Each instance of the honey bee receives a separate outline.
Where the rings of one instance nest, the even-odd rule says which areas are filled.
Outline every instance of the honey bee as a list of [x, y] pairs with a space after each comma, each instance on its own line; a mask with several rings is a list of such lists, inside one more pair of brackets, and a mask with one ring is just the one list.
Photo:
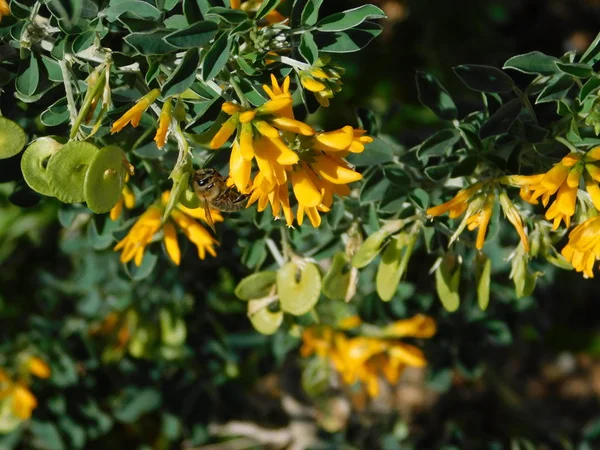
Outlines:
[[200, 169], [195, 172], [193, 179], [193, 188], [203, 205], [208, 224], [216, 234], [216, 231], [210, 210], [210, 208], [224, 212], [233, 212], [238, 211], [244, 207], [248, 198], [248, 194], [241, 194], [236, 187], [227, 185], [227, 178], [221, 175], [215, 169], [209, 168], [207, 169]]

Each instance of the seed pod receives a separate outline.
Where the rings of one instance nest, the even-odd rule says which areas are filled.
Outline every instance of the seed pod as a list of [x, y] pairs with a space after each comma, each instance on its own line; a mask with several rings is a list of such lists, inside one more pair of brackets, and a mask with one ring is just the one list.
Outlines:
[[378, 267], [376, 278], [376, 289], [378, 294], [383, 301], [390, 301], [395, 294], [404, 270], [401, 270], [403, 257], [403, 252], [404, 248], [407, 244], [407, 234], [401, 233], [392, 238], [390, 242], [385, 249]]
[[379, 253], [386, 238], [391, 235], [399, 231], [405, 224], [405, 222], [401, 220], [397, 220], [389, 223], [367, 238], [358, 250], [352, 259], [352, 265], [357, 268], [362, 268], [368, 265]]
[[263, 271], [251, 275], [241, 280], [236, 287], [234, 293], [239, 299], [247, 301], [267, 297], [275, 284], [277, 275], [275, 271]]
[[27, 141], [27, 137], [22, 127], [15, 122], [10, 120], [5, 117], [0, 117], [0, 159], [4, 159], [9, 158], [19, 153], [24, 147]]
[[187, 336], [187, 330], [185, 322], [182, 318], [173, 314], [165, 309], [161, 309], [159, 313], [159, 318], [161, 333], [161, 339], [162, 343], [169, 346], [178, 347], [184, 344]]
[[31, 189], [43, 195], [52, 196], [52, 191], [49, 185], [47, 173], [47, 165], [49, 158], [57, 152], [62, 146], [62, 144], [49, 137], [41, 137], [31, 143], [22, 155], [21, 164], [21, 169], [24, 179]]
[[113, 208], [121, 196], [126, 176], [126, 169], [123, 161], [125, 156], [123, 152], [119, 147], [113, 146], [108, 146], [97, 152], [87, 171], [84, 181], [84, 191], [85, 199], [89, 208], [94, 212], [99, 214], [108, 212]]
[[282, 311], [273, 312], [269, 311], [267, 307], [263, 307], [251, 313], [256, 307], [256, 305], [261, 303], [261, 300], [250, 300], [248, 304], [249, 318], [254, 328], [261, 334], [270, 335], [275, 333], [279, 328], [283, 320], [284, 315]]
[[46, 171], [50, 188], [54, 196], [64, 203], [79, 203], [85, 201], [84, 188], [84, 183], [87, 170], [98, 152], [98, 148], [93, 144], [86, 142], [70, 142], [66, 144], [50, 158]]
[[491, 271], [491, 261], [484, 253], [479, 253], [476, 258], [476, 275], [477, 295], [479, 308], [483, 311], [485, 311], [489, 305], [490, 295]]
[[288, 262], [281, 267], [277, 273], [277, 292], [279, 296], [282, 310], [289, 313], [297, 316], [305, 314], [311, 310], [318, 301], [321, 289], [321, 278], [319, 270], [315, 264], [309, 263], [301, 265], [292, 262]]
[[331, 300], [346, 301], [346, 297], [348, 292], [349, 286], [351, 279], [351, 270], [356, 270], [355, 268], [349, 267], [350, 258], [345, 253], [340, 251], [334, 256], [331, 267], [323, 279], [322, 293]]
[[445, 309], [450, 312], [453, 312], [457, 310], [460, 304], [459, 288], [461, 268], [460, 264], [456, 264], [457, 262], [455, 256], [451, 253], [446, 253], [444, 256], [435, 273], [436, 283], [436, 290], [442, 304]]

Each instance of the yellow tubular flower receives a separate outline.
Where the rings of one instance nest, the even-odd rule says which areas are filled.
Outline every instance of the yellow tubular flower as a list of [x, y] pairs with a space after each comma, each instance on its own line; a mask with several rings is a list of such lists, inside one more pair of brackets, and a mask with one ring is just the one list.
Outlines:
[[166, 144], [168, 134], [172, 116], [172, 107], [171, 100], [167, 99], [163, 105], [159, 119], [159, 125], [154, 139], [158, 148], [162, 149]]
[[154, 89], [144, 96], [118, 120], [113, 123], [111, 130], [111, 134], [119, 132], [129, 123], [134, 127], [138, 126], [141, 119], [142, 115], [158, 97], [160, 94], [160, 89]]
[[[133, 259], [136, 266], [141, 266], [145, 249], [152, 240], [155, 234], [162, 228], [163, 232], [163, 238], [166, 252], [175, 265], [180, 265], [181, 255], [174, 223], [180, 228], [189, 240], [197, 246], [200, 259], [204, 259], [207, 252], [216, 257], [216, 253], [213, 247], [218, 244], [208, 231], [194, 219], [199, 219], [207, 223], [204, 207], [192, 210], [179, 204], [173, 211], [168, 221], [162, 224], [162, 215], [169, 198], [169, 190], [162, 194], [160, 207], [158, 204], [150, 206], [146, 212], [142, 214], [126, 236], [114, 247], [115, 251], [123, 250], [121, 256], [121, 263], [127, 263]], [[211, 215], [214, 222], [222, 222], [223, 219], [219, 211], [212, 210]]]
[[564, 257], [572, 264], [576, 271], [583, 272], [585, 277], [590, 278], [594, 278], [593, 270], [593, 266], [596, 260], [600, 259], [600, 215], [589, 219], [579, 225], [570, 232], [568, 242], [561, 252]]
[[397, 321], [384, 327], [383, 332], [385, 336], [402, 337], [406, 337], [408, 336], [422, 338], [429, 338], [436, 334], [436, 323], [431, 317], [419, 314], [411, 318]]
[[448, 212], [451, 212], [459, 208], [463, 210], [460, 214], [450, 215], [451, 219], [462, 215], [472, 197], [483, 187], [483, 182], [478, 182], [458, 192], [454, 198], [440, 205], [434, 207], [428, 208], [426, 212], [428, 216], [439, 216]]
[[2, 21], [2, 17], [5, 16], [9, 16], [10, 14], [10, 9], [6, 0], [0, 0], [0, 22]]
[[39, 378], [46, 379], [50, 377], [51, 373], [50, 368], [47, 363], [40, 358], [36, 357], [30, 357], [27, 363], [27, 367], [29, 372]]

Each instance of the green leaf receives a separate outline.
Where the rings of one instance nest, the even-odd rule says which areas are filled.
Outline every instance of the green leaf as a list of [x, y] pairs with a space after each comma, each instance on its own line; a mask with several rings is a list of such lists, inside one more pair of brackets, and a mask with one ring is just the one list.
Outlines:
[[401, 220], [395, 220], [397, 221], [390, 222], [374, 233], [367, 238], [353, 257], [351, 262], [354, 267], [359, 268], [366, 267], [378, 255], [382, 248], [384, 241], [391, 235], [398, 232], [405, 224], [405, 222]]
[[196, 79], [197, 68], [198, 68], [200, 59], [198, 49], [194, 48], [187, 51], [181, 62], [163, 86], [163, 96], [168, 97], [180, 94], [188, 89], [193, 84]]
[[600, 32], [582, 56], [579, 62], [587, 64], [591, 66], [595, 64], [600, 58]]
[[328, 298], [335, 301], [346, 301], [350, 286], [351, 276], [352, 269], [350, 265], [350, 259], [345, 252], [340, 251], [334, 255], [330, 269], [324, 277], [323, 280], [322, 293]]
[[510, 329], [506, 323], [498, 320], [488, 321], [483, 323], [483, 327], [487, 330], [488, 334], [487, 338], [495, 344], [500, 345], [510, 345], [512, 342], [512, 334]]
[[319, 10], [324, 0], [308, 0], [302, 11], [301, 18], [301, 25], [305, 27], [310, 27], [316, 24], [318, 20]]
[[37, 448], [43, 448], [47, 450], [66, 450], [66, 447], [62, 438], [56, 426], [50, 422], [43, 422], [35, 419], [30, 422], [30, 430], [32, 434], [32, 445]]
[[202, 63], [202, 79], [206, 81], [214, 78], [225, 66], [229, 59], [232, 44], [228, 33], [224, 32], [215, 42], [207, 53]]
[[24, 61], [21, 62], [21, 66], [15, 84], [18, 91], [26, 96], [32, 96], [37, 90], [40, 80], [38, 59], [33, 52], [31, 54], [28, 62]]
[[456, 256], [450, 253], [446, 253], [437, 269], [435, 273], [436, 285], [436, 290], [439, 298], [444, 308], [449, 312], [453, 312], [457, 310], [460, 304], [460, 296], [458, 291], [459, 289], [461, 266], [456, 264]]
[[556, 65], [559, 69], [562, 72], [577, 78], [587, 78], [593, 75], [593, 68], [586, 64], [556, 62]]
[[220, 19], [225, 22], [231, 24], [238, 24], [248, 19], [247, 13], [241, 10], [237, 10], [223, 7], [212, 7], [204, 14], [206, 18], [216, 18]]
[[483, 124], [479, 131], [479, 138], [484, 139], [494, 136], [506, 133], [511, 127], [517, 118], [522, 108], [521, 99], [516, 98], [503, 105], [502, 107]]
[[502, 68], [507, 69], [513, 69], [524, 73], [544, 75], [547, 76], [559, 73], [559, 70], [556, 64], [559, 60], [558, 59], [544, 54], [538, 51], [534, 51], [529, 53], [516, 56], [509, 59]]
[[159, 408], [162, 402], [160, 393], [153, 389], [149, 388], [144, 388], [139, 390], [134, 388], [126, 388], [124, 393], [114, 409], [114, 415], [120, 422], [132, 424], [138, 421], [140, 417]]
[[308, 64], [313, 65], [317, 61], [319, 54], [319, 50], [313, 36], [310, 32], [307, 31], [302, 34], [300, 44], [298, 49], [300, 53], [305, 60]]
[[175, 47], [186, 49], [200, 47], [210, 42], [216, 35], [218, 31], [218, 24], [212, 21], [199, 21], [188, 27], [180, 30], [175, 31], [167, 35], [163, 38], [167, 43]]
[[73, 53], [79, 53], [87, 49], [92, 46], [96, 37], [96, 31], [86, 31], [75, 38], [72, 45], [72, 49]]
[[417, 72], [416, 79], [419, 100], [422, 104], [430, 109], [439, 117], [445, 120], [455, 120], [458, 115], [456, 106], [450, 95], [447, 91], [438, 81], [433, 75], [423, 72]]
[[440, 181], [450, 176], [453, 170], [456, 165], [456, 162], [447, 163], [439, 164], [427, 167], [424, 170], [425, 175], [433, 181]]
[[280, 0], [263, 0], [260, 7], [255, 16], [255, 20], [259, 20], [263, 18], [270, 12], [276, 8], [280, 2]]
[[512, 79], [501, 70], [491, 66], [479, 65], [461, 65], [453, 69], [456, 74], [467, 87], [476, 91], [490, 93], [504, 93], [512, 91], [514, 84]]
[[348, 159], [354, 166], [372, 166], [394, 161], [395, 155], [395, 150], [402, 150], [394, 143], [389, 143], [379, 138], [375, 137], [372, 143], [367, 144], [364, 151], [358, 154], [349, 154]]
[[365, 5], [349, 10], [348, 10], [328, 16], [319, 21], [316, 26], [319, 31], [330, 32], [336, 32], [343, 31], [354, 28], [369, 19], [380, 19], [386, 17], [385, 13], [379, 8], [373, 5]]
[[129, 12], [135, 12], [136, 15], [144, 19], [150, 19], [156, 21], [160, 19], [162, 13], [158, 9], [146, 1], [140, 0], [125, 0], [127, 1], [111, 2], [110, 6], [103, 11], [103, 13], [109, 22], [114, 22], [122, 15]]
[[318, 32], [314, 33], [315, 41], [321, 52], [330, 53], [348, 53], [358, 51], [365, 47], [382, 32], [383, 28], [378, 24], [370, 22], [365, 22], [349, 31], [333, 33], [325, 32]]
[[580, 103], [582, 103], [586, 100], [588, 96], [593, 94], [597, 94], [598, 89], [600, 89], [600, 77], [596, 75], [590, 78], [584, 85], [581, 89], [579, 96]]
[[478, 157], [474, 155], [471, 155], [466, 157], [457, 164], [454, 168], [451, 175], [452, 178], [468, 176], [472, 175], [477, 167], [478, 163]]
[[460, 132], [454, 128], [441, 130], [423, 142], [417, 149], [417, 156], [421, 161], [426, 160], [430, 157], [441, 156], [446, 156], [450, 154], [453, 147], [461, 138]]
[[491, 271], [492, 266], [491, 261], [487, 256], [482, 253], [478, 253], [476, 259], [476, 274], [477, 296], [479, 308], [483, 311], [485, 311], [489, 305], [490, 295]]
[[545, 87], [539, 95], [536, 100], [536, 104], [543, 103], [560, 100], [564, 98], [574, 84], [574, 81], [572, 77], [567, 75], [561, 75], [552, 82]]
[[139, 53], [146, 56], [155, 55], [160, 55], [172, 52], [177, 51], [177, 47], [170, 44], [163, 39], [171, 33], [165, 30], [155, 30], [157, 31], [147, 32], [131, 33], [124, 38], [125, 42], [134, 48]]
[[557, 62], [556, 65], [561, 71], [576, 78], [589, 78], [594, 74], [594, 70], [586, 64], [565, 63], [561, 62]]

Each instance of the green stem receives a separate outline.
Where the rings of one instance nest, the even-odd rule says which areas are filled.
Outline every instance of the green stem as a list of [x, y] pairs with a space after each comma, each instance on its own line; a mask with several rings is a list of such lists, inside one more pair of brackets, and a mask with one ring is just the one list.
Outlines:
[[240, 100], [241, 103], [244, 108], [250, 108], [250, 105], [238, 83], [232, 78], [234, 77], [230, 77], [229, 82], [230, 86], [233, 88], [237, 95]]
[[70, 135], [70, 139], [73, 139], [76, 135], [81, 124], [85, 118], [92, 104], [94, 98], [96, 98], [100, 90], [104, 88], [104, 84], [106, 77], [106, 71], [102, 69], [100, 76], [95, 84], [86, 94], [83, 105], [72, 126]]
[[571, 152], [575, 153], [579, 153], [578, 149], [566, 139], [560, 136], [556, 136], [558, 137], [555, 137], [555, 140], [561, 143], [567, 147]]

